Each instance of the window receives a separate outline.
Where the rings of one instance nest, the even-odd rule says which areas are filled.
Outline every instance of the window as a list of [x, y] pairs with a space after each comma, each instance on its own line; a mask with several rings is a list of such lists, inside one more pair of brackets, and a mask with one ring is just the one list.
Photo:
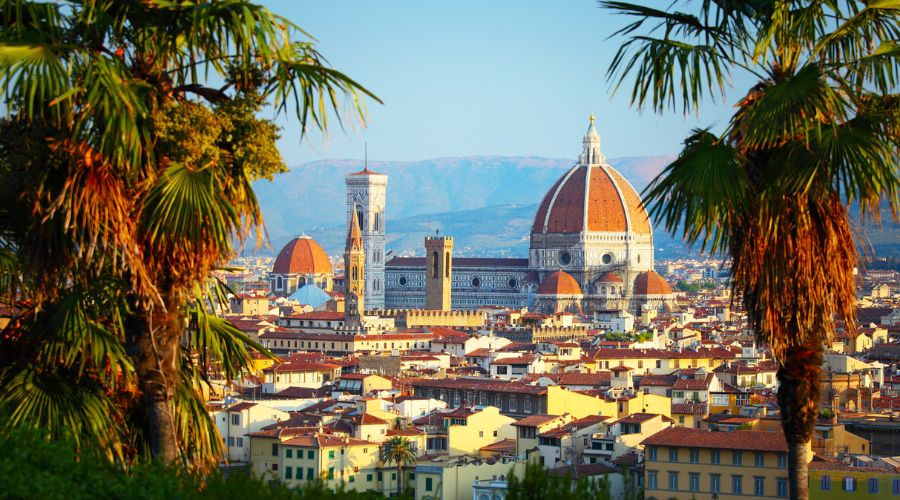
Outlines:
[[275, 463], [272, 464], [272, 469], [273, 471], [277, 471], [279, 470], [278, 467], [279, 464]]
[[429, 477], [425, 479], [425, 490], [428, 491], [432, 491], [433, 489], [433, 478]]
[[496, 394], [495, 399], [495, 407], [502, 410], [502, 398], [500, 394]]
[[831, 480], [830, 476], [826, 475], [822, 475], [820, 479], [820, 489], [824, 491], [826, 491], [830, 490], [831, 486]]
[[683, 425], [685, 422], [685, 417], [684, 415], [680, 415], [678, 418], [679, 424]]
[[895, 495], [900, 495], [900, 479], [893, 479], [892, 482], [892, 494]]
[[330, 459], [334, 459], [335, 457], [335, 451], [333, 450], [329, 450], [328, 454], [328, 458]]
[[315, 474], [313, 468], [307, 468], [307, 480], [311, 480], [314, 479]]
[[368, 482], [372, 482], [373, 478], [373, 475], [371, 474], [367, 474], [366, 477], [366, 481]]
[[272, 450], [271, 448], [272, 454], [272, 456], [278, 456], [278, 444], [272, 444]]
[[[297, 467], [296, 470], [296, 479], [298, 480], [302, 480], [303, 478], [302, 474], [303, 470], [301, 467]], [[300, 457], [300, 455], [302, 454], [298, 453], [298, 457]]]
[[693, 492], [699, 491], [699, 473], [689, 473], [689, 490]]
[[232, 437], [228, 437], [228, 446], [232, 447], [233, 445], [234, 447], [234, 438]]
[[719, 474], [710, 474], [710, 491], [713, 493], [718, 493], [721, 491], [720, 482], [721, 478]]
[[657, 459], [657, 448], [654, 446], [649, 446], [648, 449], [648, 460], [651, 461], [656, 461]]
[[787, 493], [788, 489], [787, 479], [783, 478], [777, 478], [777, 497], [787, 497]]
[[678, 448], [669, 448], [669, 461], [672, 462], [678, 462]]
[[307, 453], [307, 459], [309, 459], [311, 460], [315, 458], [315, 455], [314, 450], [308, 450]]
[[786, 464], [787, 458], [786, 454], [782, 454], [784, 453], [778, 455], [778, 467], [781, 468], [786, 468], [787, 466]]
[[238, 412], [238, 414], [232, 414], [231, 417], [231, 421], [232, 425], [239, 426], [241, 425], [241, 416]]
[[516, 412], [517, 410], [517, 397], [513, 395], [509, 396], [509, 411], [512, 412]]
[[742, 494], [742, 476], [736, 476], [732, 475], [732, 494], [737, 495]]
[[525, 396], [524, 401], [524, 411], [527, 413], [531, 413], [531, 398]]
[[693, 448], [694, 449], [690, 449], [690, 462], [695, 464], [700, 462], [699, 461], [699, 449]]
[[852, 477], [845, 477], [843, 480], [843, 490], [847, 492], [852, 492], [856, 491], [856, 478]]
[[[289, 449], [285, 449], [285, 458], [292, 458], [293, 456], [293, 450]], [[299, 457], [299, 454], [298, 455]]]
[[760, 497], [764, 496], [764, 477], [754, 477], [754, 495]]
[[655, 471], [648, 471], [647, 474], [647, 484], [648, 489], [657, 489], [657, 472]]
[[738, 451], [733, 451], [733, 465], [738, 466], [742, 465], [742, 452]]
[[668, 474], [668, 484], [669, 490], [674, 490], [672, 491], [678, 490], [678, 472], [674, 472], [670, 471]]
[[764, 467], [764, 453], [762, 452], [756, 452], [755, 457], [755, 466], [758, 467]]
[[292, 467], [285, 467], [284, 474], [285, 479], [292, 479]]
[[868, 492], [871, 493], [878, 493], [879, 488], [878, 487], [878, 479], [876, 478], [869, 478], [868, 481]]
[[715, 465], [720, 464], [720, 450], [713, 449], [715, 450], [711, 450], [711, 464]]
[[334, 467], [330, 467], [328, 471], [327, 479], [334, 479]]
[[383, 481], [383, 474], [380, 470], [378, 473], [377, 471], [377, 481]]
[[483, 431], [479, 431], [479, 437], [482, 438], [484, 437], [484, 433]]

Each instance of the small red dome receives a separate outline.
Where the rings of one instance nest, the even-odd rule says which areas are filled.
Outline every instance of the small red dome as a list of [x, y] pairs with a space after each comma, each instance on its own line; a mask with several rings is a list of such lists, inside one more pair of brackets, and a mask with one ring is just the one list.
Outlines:
[[646, 271], [641, 273], [635, 278], [634, 285], [634, 295], [669, 295], [673, 294], [672, 290], [669, 284], [661, 275], [654, 271]]
[[327, 255], [320, 245], [314, 240], [307, 236], [302, 236], [292, 240], [281, 250], [276, 259], [273, 268], [273, 273], [282, 274], [332, 274], [332, 267]]
[[569, 274], [561, 270], [552, 273], [543, 280], [536, 293], [543, 295], [582, 295], [582, 291], [577, 281]]
[[612, 271], [608, 271], [601, 276], [601, 277], [597, 279], [597, 283], [624, 283], [623, 279], [618, 275]]

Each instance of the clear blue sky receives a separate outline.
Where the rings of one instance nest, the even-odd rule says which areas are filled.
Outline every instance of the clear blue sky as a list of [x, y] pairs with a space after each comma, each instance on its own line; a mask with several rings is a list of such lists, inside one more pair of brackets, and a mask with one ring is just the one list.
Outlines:
[[590, 113], [594, 113], [607, 157], [671, 154], [680, 150], [680, 143], [693, 127], [726, 123], [736, 99], [748, 86], [742, 81], [724, 104], [708, 102], [697, 117], [674, 112], [659, 116], [647, 110], [641, 113], [629, 107], [627, 88], [613, 95], [604, 73], [621, 39], [606, 40], [626, 19], [601, 10], [593, 0], [537, 1], [420, 1], [282, 0], [265, 2], [271, 10], [289, 18], [318, 39], [318, 47], [332, 65], [362, 83], [384, 100], [384, 106], [370, 101], [367, 127], [354, 122], [343, 131], [335, 126], [327, 138], [314, 134], [300, 144], [297, 121], [278, 120], [284, 127], [281, 150], [289, 166], [325, 158], [361, 158], [367, 140], [370, 160], [415, 160], [452, 156], [483, 155], [531, 156], [574, 158], [580, 153], [580, 142]]

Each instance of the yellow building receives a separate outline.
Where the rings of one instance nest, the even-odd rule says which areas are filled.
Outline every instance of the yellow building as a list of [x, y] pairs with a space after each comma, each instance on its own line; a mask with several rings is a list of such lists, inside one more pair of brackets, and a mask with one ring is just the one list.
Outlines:
[[327, 487], [335, 489], [342, 484], [345, 489], [360, 491], [373, 490], [382, 491], [383, 481], [378, 479], [379, 447], [377, 443], [334, 435], [314, 434], [289, 438], [278, 445], [278, 452], [281, 459], [279, 474], [281, 480], [287, 487], [297, 487], [311, 480], [322, 479]]
[[891, 470], [873, 467], [856, 467], [843, 464], [824, 461], [816, 460], [810, 462], [808, 470], [809, 478], [809, 499], [851, 499], [856, 498], [879, 499], [897, 498], [900, 493], [900, 475]]
[[751, 497], [756, 498], [784, 498], [788, 496], [787, 445], [782, 432], [743, 431], [715, 432], [675, 426], [665, 429], [642, 441], [645, 448], [645, 470], [644, 475], [645, 498], [666, 499], [727, 500]]
[[493, 460], [470, 456], [458, 456], [454, 457], [442, 456], [426, 462], [417, 462], [413, 479], [415, 498], [419, 500], [447, 499], [464, 500], [473, 500], [473, 483], [477, 480], [481, 480], [504, 477], [513, 469], [519, 478], [524, 475], [525, 461], [515, 461]]
[[496, 407], [490, 406], [479, 411], [473, 412], [467, 412], [464, 408], [450, 413], [459, 415], [452, 418], [447, 426], [448, 440], [448, 451], [450, 455], [473, 454], [478, 454], [480, 448], [502, 440], [514, 438], [516, 434], [515, 429], [512, 425], [516, 419], [502, 415]]
[[[836, 419], [830, 420], [819, 419], [815, 426], [812, 442], [812, 449], [815, 454], [827, 458], [839, 458], [846, 455], [863, 454], [871, 453], [870, 441], [847, 430], [844, 424], [837, 424]], [[780, 420], [776, 417], [760, 419], [758, 426], [758, 430], [781, 432], [782, 428]]]

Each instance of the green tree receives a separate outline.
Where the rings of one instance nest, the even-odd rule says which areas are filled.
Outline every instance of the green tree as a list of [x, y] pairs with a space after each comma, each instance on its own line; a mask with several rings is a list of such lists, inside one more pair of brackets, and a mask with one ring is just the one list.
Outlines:
[[381, 450], [381, 459], [383, 463], [387, 465], [393, 463], [396, 465], [397, 473], [397, 495], [401, 495], [403, 491], [403, 468], [408, 465], [414, 464], [417, 459], [416, 453], [413, 448], [413, 444], [409, 439], [399, 436], [394, 436], [383, 444]]
[[611, 486], [607, 476], [600, 480], [592, 480], [587, 477], [582, 477], [575, 480], [568, 474], [557, 474], [547, 470], [537, 462], [529, 462], [521, 479], [511, 470], [508, 476], [508, 489], [507, 500], [536, 500], [541, 499], [578, 500], [587, 498], [601, 500], [611, 500]]
[[808, 498], [807, 449], [818, 412], [819, 384], [823, 347], [833, 335], [835, 318], [854, 328], [856, 247], [847, 205], [857, 203], [864, 217], [878, 219], [878, 205], [887, 199], [895, 215], [898, 207], [898, 150], [900, 99], [895, 93], [900, 66], [900, 12], [896, 2], [758, 0], [745, 2], [701, 0], [689, 3], [687, 12], [664, 11], [624, 2], [602, 2], [602, 6], [635, 19], [616, 33], [627, 38], [610, 64], [609, 77], [620, 85], [633, 76], [632, 103], [661, 113], [668, 108], [695, 111], [704, 97], [723, 94], [727, 83], [736, 72], [756, 78], [721, 134], [708, 129], [696, 130], [685, 140], [683, 152], [649, 186], [644, 196], [654, 216], [671, 232], [681, 232], [687, 240], [712, 253], [724, 253], [732, 262], [732, 289], [743, 301], [756, 334], [767, 344], [780, 365], [778, 398], [784, 432], [789, 448], [789, 488], [791, 498]]
[[310, 37], [291, 22], [257, 5], [236, 0], [175, 2], [167, 0], [132, 2], [95, 0], [43, 3], [21, 0], [0, 0], [0, 72], [8, 116], [0, 128], [0, 289], [15, 316], [0, 336], [0, 403], [11, 410], [6, 426], [28, 424], [43, 428], [50, 438], [72, 433], [77, 446], [96, 446], [124, 465], [148, 454], [164, 461], [201, 469], [217, 463], [223, 446], [200, 395], [213, 366], [231, 380], [248, 367], [251, 341], [233, 326], [209, 313], [225, 297], [221, 285], [209, 286], [209, 272], [229, 259], [248, 235], [263, 236], [262, 219], [250, 182], [285, 169], [275, 145], [278, 128], [256, 114], [269, 101], [277, 112], [295, 114], [303, 127], [327, 128], [329, 112], [339, 116], [346, 96], [357, 116], [364, 116], [363, 98], [371, 94], [347, 76], [327, 66]]

